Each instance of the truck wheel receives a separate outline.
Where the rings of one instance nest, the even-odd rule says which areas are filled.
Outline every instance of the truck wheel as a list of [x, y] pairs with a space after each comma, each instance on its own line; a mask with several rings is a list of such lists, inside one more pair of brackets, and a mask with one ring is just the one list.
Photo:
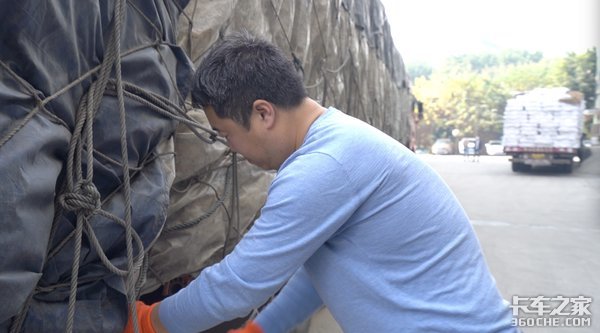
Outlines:
[[573, 167], [572, 163], [563, 165], [562, 166], [561, 170], [565, 173], [572, 173]]
[[513, 172], [517, 172], [522, 171], [522, 165], [521, 163], [513, 162], [512, 163], [512, 170]]

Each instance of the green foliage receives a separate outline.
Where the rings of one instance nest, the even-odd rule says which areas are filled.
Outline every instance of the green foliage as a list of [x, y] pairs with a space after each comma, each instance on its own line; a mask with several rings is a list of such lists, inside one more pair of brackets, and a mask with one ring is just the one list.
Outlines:
[[566, 58], [552, 59], [544, 58], [540, 52], [534, 52], [512, 50], [497, 54], [465, 55], [448, 59], [445, 65], [430, 72], [415, 68], [413, 73], [427, 73], [414, 76], [413, 92], [417, 98], [424, 103], [425, 112], [423, 121], [424, 127], [431, 128], [433, 138], [450, 136], [453, 129], [459, 129], [462, 137], [479, 135], [486, 139], [499, 138], [502, 134], [502, 117], [506, 101], [516, 93], [540, 87], [551, 87], [562, 86], [585, 93], [587, 107], [592, 106], [595, 100], [596, 53], [593, 49], [583, 54], [569, 54]]
[[481, 131], [500, 131], [502, 124], [502, 112], [508, 96], [501, 85], [492, 79], [488, 73], [463, 72], [465, 73], [456, 73], [452, 76], [447, 76], [440, 74], [434, 74], [430, 80], [423, 78], [417, 80], [414, 87], [414, 92], [418, 99], [424, 102], [426, 111], [424, 117], [425, 124], [433, 126], [435, 137], [447, 136], [454, 129], [458, 129], [465, 136], [479, 135]]
[[563, 86], [566, 79], [566, 74], [560, 68], [563, 62], [562, 59], [545, 59], [539, 62], [528, 63], [517, 65], [509, 65], [501, 66], [491, 69], [492, 74], [495, 80], [501, 83], [503, 87], [509, 91], [525, 91], [540, 87], [550, 87]]
[[596, 84], [595, 80], [596, 68], [596, 48], [591, 48], [585, 53], [577, 55], [578, 54], [572, 53], [568, 54], [563, 63], [561, 68], [566, 74], [564, 85], [573, 90], [577, 90], [585, 94], [586, 108], [593, 108], [595, 103], [595, 98]]
[[415, 79], [421, 77], [429, 78], [433, 71], [432, 67], [426, 64], [420, 63], [421, 64], [409, 65], [407, 67], [407, 72], [410, 78], [411, 82], [413, 82], [414, 84]]
[[463, 70], [479, 72], [489, 68], [519, 65], [531, 63], [536, 63], [541, 61], [543, 57], [543, 53], [517, 50], [507, 50], [497, 54], [490, 53], [480, 54], [470, 54], [452, 57], [448, 59], [448, 64], [453, 67], [462, 69]]

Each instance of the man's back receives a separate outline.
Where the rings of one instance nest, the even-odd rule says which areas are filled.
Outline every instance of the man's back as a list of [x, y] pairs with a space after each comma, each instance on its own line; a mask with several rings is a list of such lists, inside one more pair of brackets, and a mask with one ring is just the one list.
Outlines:
[[324, 302], [345, 332], [498, 332], [515, 330], [510, 325], [510, 313], [504, 305], [485, 263], [476, 238], [463, 210], [439, 176], [401, 144], [374, 128], [335, 109], [330, 109], [314, 121], [300, 147], [285, 160], [273, 181], [260, 216], [232, 253], [219, 263], [206, 269], [187, 287], [162, 302], [159, 311], [162, 322], [172, 331], [201, 331], [225, 320], [246, 315], [252, 309], [261, 305], [290, 279], [278, 295], [255, 319], [267, 332], [285, 332], [301, 321]]
[[[339, 215], [349, 217], [307, 261], [305, 267], [316, 290], [345, 332], [364, 332], [390, 330], [429, 332], [435, 331], [494, 332], [510, 327], [510, 313], [504, 305], [482, 256], [479, 245], [466, 215], [454, 196], [438, 175], [401, 144], [375, 129], [336, 110], [330, 109], [311, 126], [303, 145], [283, 164], [280, 173], [293, 172], [295, 168], [313, 168], [316, 173], [322, 172], [324, 159], [337, 166], [337, 172], [321, 176], [326, 177], [341, 177], [349, 190], [339, 189], [340, 195], [336, 201], [322, 202], [323, 207], [313, 207], [309, 210], [319, 211], [331, 205], [335, 206]], [[311, 165], [311, 156], [324, 155], [317, 158], [322, 165]], [[353, 193], [352, 197], [345, 197], [342, 193]], [[305, 186], [318, 186], [306, 182]]]

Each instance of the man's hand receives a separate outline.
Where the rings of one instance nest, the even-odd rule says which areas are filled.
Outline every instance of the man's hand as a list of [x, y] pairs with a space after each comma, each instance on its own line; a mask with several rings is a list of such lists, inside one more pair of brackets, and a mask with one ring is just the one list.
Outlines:
[[[158, 333], [153, 326], [151, 319], [151, 315], [152, 311], [159, 303], [155, 303], [151, 305], [147, 305], [140, 301], [136, 301], [136, 308], [138, 323], [139, 333]], [[123, 333], [135, 333], [133, 326], [132, 316], [130, 315], [126, 326]]]
[[260, 326], [256, 323], [252, 321], [251, 321], [247, 323], [245, 327], [238, 329], [233, 330], [229, 330], [228, 333], [264, 333]]

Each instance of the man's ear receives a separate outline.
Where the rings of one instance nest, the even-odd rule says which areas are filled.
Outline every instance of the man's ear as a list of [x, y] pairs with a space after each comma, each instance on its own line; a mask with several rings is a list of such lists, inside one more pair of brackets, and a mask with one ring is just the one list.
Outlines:
[[262, 99], [258, 99], [253, 102], [252, 108], [253, 106], [253, 113], [259, 117], [259, 121], [268, 129], [272, 128], [274, 126], [276, 117], [276, 110], [275, 106], [271, 103]]

